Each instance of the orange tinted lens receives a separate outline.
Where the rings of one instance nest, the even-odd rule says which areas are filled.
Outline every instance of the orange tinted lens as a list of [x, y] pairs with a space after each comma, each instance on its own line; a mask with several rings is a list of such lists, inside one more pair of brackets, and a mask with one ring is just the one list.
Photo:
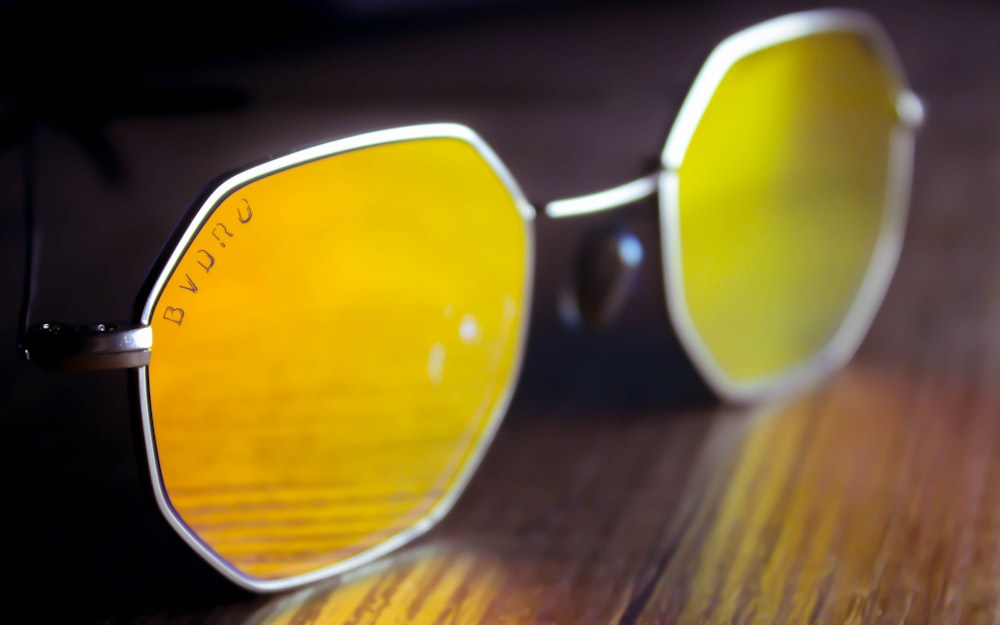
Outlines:
[[362, 148], [286, 168], [236, 188], [216, 203], [167, 280], [150, 315], [155, 339], [148, 378], [151, 419], [163, 485], [171, 507], [201, 542], [242, 575], [261, 580], [288, 578], [326, 568], [404, 535], [448, 501], [473, 465], [507, 401], [515, 377], [523, 325], [530, 241], [526, 220], [506, 184], [476, 148], [459, 138], [426, 138]]

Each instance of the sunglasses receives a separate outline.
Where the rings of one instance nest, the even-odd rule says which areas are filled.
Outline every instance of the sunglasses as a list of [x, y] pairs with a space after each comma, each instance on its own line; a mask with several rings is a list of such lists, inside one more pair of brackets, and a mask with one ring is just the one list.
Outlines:
[[[440, 123], [381, 130], [310, 147], [226, 176], [207, 188], [165, 246], [138, 298], [135, 322], [84, 327], [22, 321], [21, 352], [42, 367], [61, 370], [130, 369], [154, 498], [172, 528], [212, 566], [241, 587], [260, 592], [284, 590], [346, 571], [405, 544], [434, 524], [452, 506], [490, 442], [515, 391], [527, 330], [533, 275], [535, 209], [494, 151], [472, 130], [459, 124]], [[903, 239], [915, 137], [924, 113], [881, 26], [868, 15], [844, 9], [787, 14], [727, 37], [708, 57], [681, 107], [654, 172], [610, 190], [549, 203], [543, 210], [551, 220], [610, 210], [653, 197], [659, 201], [667, 313], [693, 364], [722, 401], [738, 403], [763, 402], [814, 385], [851, 359], [879, 307], [895, 267]]]

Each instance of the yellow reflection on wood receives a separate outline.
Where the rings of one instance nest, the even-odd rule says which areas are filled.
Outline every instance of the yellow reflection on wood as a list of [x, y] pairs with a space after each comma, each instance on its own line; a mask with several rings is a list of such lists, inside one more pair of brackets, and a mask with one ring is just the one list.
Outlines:
[[407, 554], [406, 559], [396, 559], [350, 576], [338, 583], [306, 589], [288, 597], [273, 599], [250, 618], [244, 625], [283, 625], [297, 623], [406, 624], [410, 625], [452, 623], [457, 624], [490, 622], [502, 612], [509, 613], [514, 605], [520, 604], [521, 614], [531, 614], [539, 597], [516, 592], [517, 577], [495, 556], [474, 551], [458, 552], [425, 548]]
[[[641, 420], [577, 424], [578, 431], [560, 433], [553, 423], [524, 423], [502, 446], [513, 453], [495, 456], [476, 496], [454, 521], [430, 535], [420, 548], [406, 549], [355, 574], [285, 597], [272, 598], [249, 623], [580, 623], [836, 623], [901, 622], [919, 615], [932, 621], [995, 622], [1000, 606], [994, 583], [1000, 577], [995, 534], [1000, 525], [1000, 454], [1000, 397], [960, 378], [911, 378], [902, 373], [853, 366], [823, 388], [788, 403], [742, 414], [713, 410], [676, 418], [661, 413]], [[540, 464], [561, 436], [576, 442], [566, 447], [567, 472], [541, 476], [530, 487], [520, 478], [502, 481], [525, 462]], [[670, 463], [698, 440], [686, 461]], [[578, 481], [590, 469], [601, 479]], [[625, 478], [638, 470], [649, 482]]]
[[998, 473], [991, 454], [996, 442], [1000, 398], [974, 393], [974, 385], [924, 379], [919, 386], [901, 375], [876, 375], [847, 370], [825, 391], [808, 396], [786, 407], [753, 416], [720, 497], [700, 511], [701, 527], [693, 526], [682, 539], [677, 555], [662, 574], [639, 622], [659, 623], [665, 614], [676, 614], [678, 623], [725, 623], [742, 622], [791, 623], [820, 622], [843, 623], [866, 622], [874, 616], [897, 623], [910, 614], [941, 613], [942, 603], [956, 601], [948, 587], [959, 583], [971, 556], [969, 543], [980, 495], [967, 489], [982, 488], [989, 472]]

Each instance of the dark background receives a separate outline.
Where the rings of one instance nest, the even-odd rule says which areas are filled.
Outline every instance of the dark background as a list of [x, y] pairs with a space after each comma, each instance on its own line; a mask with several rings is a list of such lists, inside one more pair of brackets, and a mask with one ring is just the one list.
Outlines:
[[[457, 121], [473, 126], [498, 153], [532, 200], [540, 203], [610, 187], [643, 175], [660, 148], [687, 87], [711, 48], [728, 34], [766, 18], [820, 4], [781, 2], [544, 2], [259, 2], [145, 4], [141, 3], [6, 2], [0, 5], [0, 302], [0, 340], [10, 347], [0, 361], [0, 475], [3, 482], [8, 598], [18, 619], [79, 621], [201, 608], [246, 598], [210, 571], [166, 526], [143, 495], [146, 476], [134, 460], [126, 379], [123, 373], [48, 374], [19, 361], [13, 352], [23, 267], [24, 164], [31, 161], [41, 239], [35, 319], [83, 323], [127, 319], [146, 271], [190, 200], [216, 175], [254, 160], [356, 132], [429, 121]], [[652, 406], [662, 409], [711, 400], [678, 347], [663, 312], [654, 203], [648, 201], [621, 213], [555, 223], [539, 217], [535, 307], [523, 379], [509, 419], [550, 419], [571, 428], [580, 417], [617, 420]], [[931, 134], [945, 127], [957, 146], [992, 145], [997, 138], [980, 130], [976, 120], [992, 114], [975, 94], [1000, 89], [1000, 80], [983, 75], [984, 57], [1000, 61], [1000, 10], [985, 0], [894, 2], [883, 0], [857, 4], [879, 17], [897, 43], [914, 88], [927, 100]], [[559, 293], [571, 283], [582, 245], [596, 233], [623, 226], [637, 233], [647, 252], [638, 287], [619, 317], [600, 333], [565, 328], [555, 312]], [[935, 157], [918, 151], [918, 176], [933, 176]]]

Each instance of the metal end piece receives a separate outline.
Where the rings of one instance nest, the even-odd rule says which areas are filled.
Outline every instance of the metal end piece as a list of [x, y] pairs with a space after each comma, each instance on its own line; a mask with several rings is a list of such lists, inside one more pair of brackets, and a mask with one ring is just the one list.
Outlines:
[[921, 98], [911, 91], [905, 90], [898, 96], [896, 104], [896, 110], [899, 120], [908, 128], [914, 130], [918, 130], [924, 125], [926, 113], [924, 104]]
[[22, 346], [24, 358], [43, 368], [51, 370], [74, 371], [134, 368], [149, 365], [152, 343], [152, 328], [142, 324], [105, 323], [88, 326], [75, 326], [57, 323], [45, 323], [28, 328]]

